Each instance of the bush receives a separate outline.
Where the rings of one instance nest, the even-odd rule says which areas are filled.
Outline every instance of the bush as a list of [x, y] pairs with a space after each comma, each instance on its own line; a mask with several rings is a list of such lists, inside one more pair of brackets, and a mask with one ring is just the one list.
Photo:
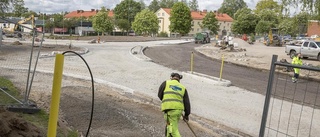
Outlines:
[[255, 39], [255, 35], [252, 33], [250, 36], [251, 41], [253, 42], [257, 41]]
[[168, 37], [168, 36], [167, 32], [163, 32], [163, 31], [159, 33], [158, 37]]

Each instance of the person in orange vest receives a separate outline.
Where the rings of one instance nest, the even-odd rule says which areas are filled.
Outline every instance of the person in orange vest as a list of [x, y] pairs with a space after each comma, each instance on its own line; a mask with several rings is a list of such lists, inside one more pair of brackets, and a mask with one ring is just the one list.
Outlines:
[[100, 43], [100, 35], [98, 38], [98, 43]]
[[164, 113], [164, 118], [167, 124], [166, 125], [166, 137], [181, 137], [181, 136], [178, 129], [178, 123], [183, 112], [184, 110], [183, 120], [187, 122], [188, 122], [189, 118], [190, 110], [190, 103], [188, 93], [184, 85], [183, 86], [180, 82], [183, 76], [177, 73], [172, 73], [171, 75], [171, 79], [163, 82], [160, 86], [159, 88], [158, 95], [159, 99], [162, 101], [161, 108], [161, 109]]

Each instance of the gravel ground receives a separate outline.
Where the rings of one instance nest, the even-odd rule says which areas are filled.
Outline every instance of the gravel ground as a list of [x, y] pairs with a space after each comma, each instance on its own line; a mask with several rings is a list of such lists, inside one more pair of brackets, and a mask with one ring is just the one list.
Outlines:
[[[168, 72], [163, 74], [163, 79], [154, 81], [155, 83], [152, 87], [152, 92], [150, 92], [150, 87], [142, 85], [138, 88], [136, 81], [140, 82], [152, 79], [155, 73], [147, 73], [146, 69], [153, 69], [149, 67], [151, 62], [144, 64], [145, 68], [137, 69], [137, 66], [141, 67], [141, 65], [136, 63], [141, 61], [131, 55], [129, 50], [132, 46], [123, 46], [118, 45], [112, 46], [91, 45], [89, 48], [95, 47], [84, 55], [94, 73], [96, 83], [95, 102], [95, 108], [93, 121], [90, 133], [91, 136], [108, 136], [115, 137], [122, 136], [126, 137], [137, 136], [146, 137], [155, 136], [163, 136], [164, 132], [164, 122], [162, 113], [159, 108], [160, 102], [155, 96], [157, 93], [157, 88], [163, 80], [167, 79], [172, 70], [163, 69]], [[88, 72], [82, 62], [75, 56], [65, 56], [64, 74], [60, 108], [60, 117], [59, 126], [70, 126], [79, 130], [80, 133], [85, 134], [88, 126], [91, 102], [91, 90]], [[1, 70], [0, 74], [13, 81], [18, 88], [24, 91], [26, 82], [28, 64], [30, 52], [30, 46], [22, 45], [18, 46], [1, 46], [1, 52], [6, 56], [1, 56]], [[30, 98], [36, 102], [38, 106], [48, 111], [49, 105], [54, 62], [54, 58], [50, 57], [41, 57], [38, 63], [37, 72], [34, 79]], [[198, 136], [210, 137], [215, 136], [237, 136], [238, 131], [211, 120], [193, 115], [189, 123]], [[179, 125], [182, 136], [194, 136], [185, 123], [182, 120]], [[130, 65], [123, 65], [123, 59], [129, 59]], [[134, 87], [125, 85], [119, 83], [132, 83]], [[153, 68], [154, 68], [162, 68], [154, 63]], [[40, 54], [46, 54], [52, 52], [49, 50]], [[108, 51], [117, 51], [115, 56], [114, 52], [105, 52]], [[38, 54], [34, 51], [33, 55], [34, 57]], [[128, 77], [128, 73], [134, 74]], [[151, 43], [143, 43], [142, 44], [148, 45]], [[147, 78], [141, 77], [146, 74]], [[99, 60], [95, 59], [98, 57], [102, 58]], [[49, 48], [55, 51], [58, 49]], [[73, 49], [78, 51], [78, 48]], [[120, 75], [122, 78], [118, 79]], [[160, 69], [159, 72], [164, 70]]]
[[[199, 123], [202, 129], [207, 129], [199, 132], [200, 136], [215, 136], [213, 134], [220, 134], [216, 136], [234, 136], [234, 132], [245, 136], [257, 136], [259, 129], [263, 105], [264, 96], [246, 91], [246, 90], [231, 86], [227, 87], [219, 85], [214, 85], [212, 81], [194, 76], [184, 72], [179, 72], [184, 75], [183, 84], [187, 86], [192, 105], [192, 115], [190, 116], [191, 122]], [[159, 102], [157, 98], [157, 88], [164, 80], [168, 79], [171, 72], [176, 71], [159, 65], [149, 61], [145, 61], [137, 59], [130, 54], [130, 50], [136, 46], [169, 46], [161, 44], [163, 42], [158, 42], [116, 43], [110, 42], [98, 44], [91, 44], [78, 42], [74, 41], [73, 44], [77, 47], [89, 48], [89, 52], [83, 56], [87, 61], [93, 71], [96, 83], [104, 85], [111, 89], [116, 89], [117, 93], [121, 93], [122, 97], [133, 98], [132, 95], [137, 98], [138, 102], [143, 102], [155, 107], [159, 106]], [[77, 104], [89, 99], [76, 93], [76, 91], [90, 88], [85, 86], [76, 79], [89, 80], [88, 71], [81, 61], [75, 56], [69, 56], [65, 58], [64, 71], [65, 78], [71, 81], [64, 83], [63, 89], [75, 89], [75, 92], [71, 92], [71, 95], [64, 95], [67, 99], [72, 98], [80, 99], [71, 102], [78, 102], [74, 104], [67, 102], [71, 107], [78, 107], [81, 111], [85, 106], [89, 106], [87, 102], [82, 105]], [[142, 105], [138, 105], [140, 108], [135, 111], [135, 107], [130, 106], [131, 103], [126, 104], [120, 101], [121, 103], [114, 101], [116, 106], [119, 104], [125, 104], [123, 108], [134, 108], [131, 112], [125, 111], [127, 109], [118, 109], [116, 115], [123, 114], [120, 118], [125, 121], [130, 120], [121, 125], [130, 133], [132, 128], [127, 129], [125, 126], [137, 123], [132, 117], [128, 117], [129, 113], [138, 118], [141, 112], [146, 111]], [[158, 116], [153, 115], [149, 117], [154, 120], [156, 116], [158, 121], [151, 121], [160, 125], [147, 130], [142, 128], [145, 131], [155, 136], [162, 135], [163, 129], [161, 122], [162, 118], [161, 111], [154, 109]], [[39, 60], [38, 71], [47, 74], [52, 74], [53, 70], [54, 58], [43, 58]], [[101, 125], [107, 124], [99, 121], [103, 121], [107, 113], [101, 110], [109, 107], [105, 104], [96, 109], [101, 111], [96, 117]], [[192, 136], [186, 125], [180, 123], [182, 132], [186, 134], [185, 136]], [[49, 94], [50, 84], [38, 84], [44, 86], [42, 92]], [[150, 127], [143, 124], [142, 126], [133, 127], [135, 133], [139, 134], [141, 127]], [[73, 116], [74, 111], [65, 114], [66, 119]], [[27, 61], [21, 58], [16, 58], [17, 64]], [[98, 104], [104, 104], [101, 102], [106, 102], [105, 99], [101, 99]], [[86, 111], [78, 115], [82, 116], [90, 112]], [[80, 120], [76, 116], [73, 120], [67, 122]], [[204, 132], [205, 131], [215, 131], [211, 134]], [[35, 82], [44, 81], [45, 80], [41, 78]], [[41, 92], [32, 92], [40, 96]], [[99, 128], [108, 129], [108, 127], [99, 126]], [[61, 43], [69, 43], [66, 41], [58, 41]], [[116, 110], [116, 107], [106, 110]], [[142, 117], [148, 117], [149, 112]], [[80, 83], [83, 87], [77, 88]], [[314, 127], [319, 127], [319, 124], [315, 124]], [[320, 134], [317, 130], [314, 135]], [[9, 67], [16, 67], [16, 65], [12, 65]], [[101, 91], [109, 92], [107, 89]], [[141, 101], [141, 97], [146, 100]], [[149, 111], [152, 107], [147, 107]], [[81, 125], [81, 129], [86, 128]], [[23, 54], [14, 54], [18, 56]], [[133, 112], [139, 112], [138, 114]]]

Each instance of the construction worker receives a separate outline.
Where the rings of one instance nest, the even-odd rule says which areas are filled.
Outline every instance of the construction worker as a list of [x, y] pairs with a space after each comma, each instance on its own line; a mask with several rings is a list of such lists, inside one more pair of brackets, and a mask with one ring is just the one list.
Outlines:
[[180, 134], [178, 128], [178, 123], [183, 112], [184, 110], [183, 120], [187, 121], [188, 123], [190, 111], [190, 103], [187, 91], [185, 87], [180, 82], [181, 78], [182, 80], [182, 75], [181, 75], [177, 73], [172, 73], [171, 75], [171, 79], [163, 82], [159, 88], [158, 95], [159, 99], [162, 101], [161, 108], [161, 109], [164, 113], [164, 118], [166, 122], [166, 137], [180, 137]]
[[[294, 57], [292, 61], [292, 64], [295, 65], [300, 65], [301, 66], [302, 65], [301, 54], [299, 53], [298, 52], [297, 56]], [[300, 68], [294, 68], [294, 76], [292, 78], [292, 82], [295, 83], [296, 83], [299, 76]]]

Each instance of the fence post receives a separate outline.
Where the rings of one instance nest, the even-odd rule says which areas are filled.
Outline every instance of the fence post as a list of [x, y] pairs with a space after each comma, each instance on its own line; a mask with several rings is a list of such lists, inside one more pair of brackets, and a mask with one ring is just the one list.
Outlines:
[[192, 74], [193, 72], [193, 63], [194, 53], [192, 51], [191, 55], [190, 68]]
[[270, 69], [268, 82], [267, 91], [266, 93], [264, 107], [262, 117], [261, 124], [260, 128], [259, 137], [264, 137], [265, 130], [267, 119], [269, 107], [271, 95], [272, 87], [273, 83], [273, 79], [275, 70], [275, 63], [277, 60], [278, 55], [277, 57], [277, 55], [273, 55]]
[[224, 54], [222, 54], [222, 61], [220, 71], [220, 82], [222, 78], [223, 67], [224, 63]]
[[2, 33], [3, 35], [2, 31], [4, 30], [0, 29], [0, 46], [1, 48], [3, 37], [3, 36]]

